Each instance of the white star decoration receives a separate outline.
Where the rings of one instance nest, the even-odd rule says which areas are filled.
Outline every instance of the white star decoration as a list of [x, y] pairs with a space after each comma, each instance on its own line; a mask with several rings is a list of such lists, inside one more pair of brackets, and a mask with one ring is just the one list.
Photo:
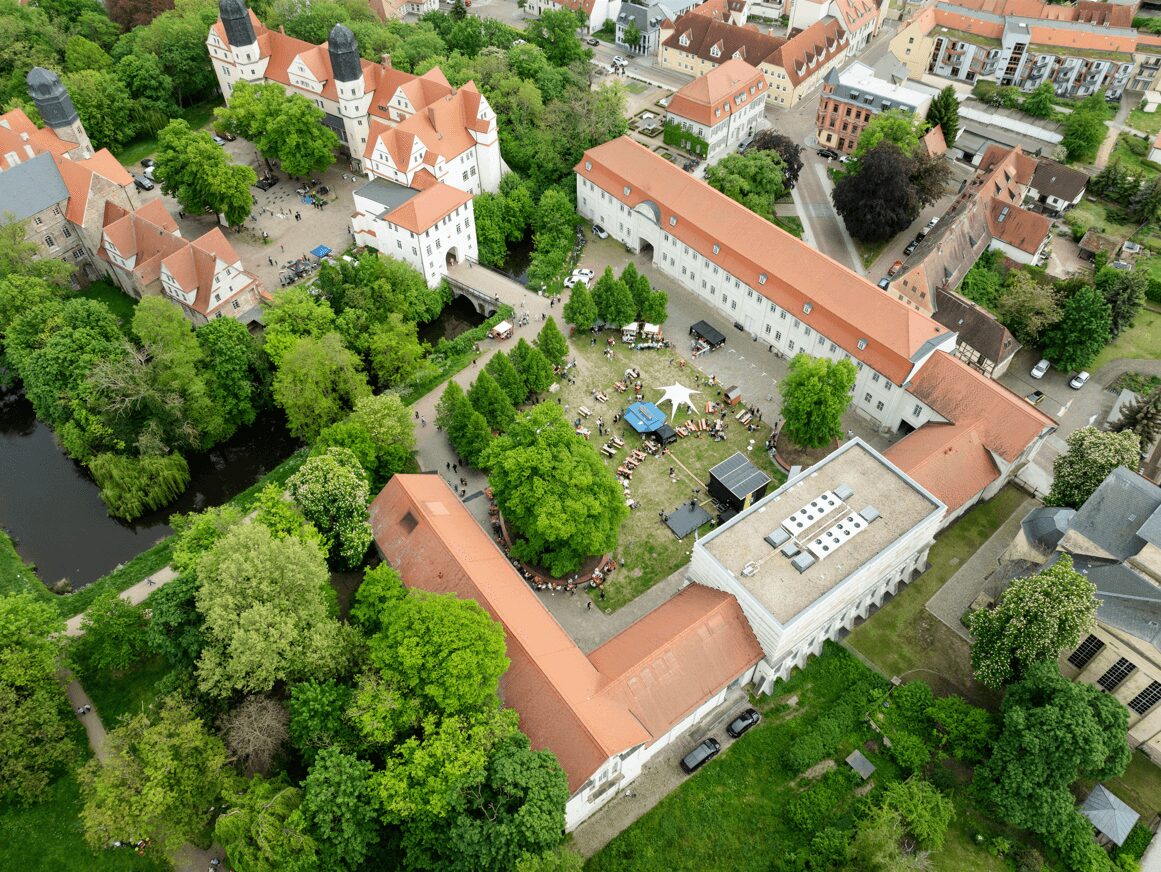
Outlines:
[[700, 392], [686, 387], [680, 384], [675, 384], [662, 388], [664, 394], [656, 404], [659, 408], [664, 402], [671, 401], [673, 414], [675, 417], [681, 405], [687, 405], [695, 415], [699, 412], [691, 400], [691, 395]]

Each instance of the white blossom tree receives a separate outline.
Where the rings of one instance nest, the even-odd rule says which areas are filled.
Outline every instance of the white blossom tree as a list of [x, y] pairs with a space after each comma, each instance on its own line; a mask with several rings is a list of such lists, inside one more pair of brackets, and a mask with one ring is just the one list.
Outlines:
[[1053, 484], [1046, 501], [1048, 505], [1079, 508], [1096, 489], [1112, 470], [1122, 465], [1133, 471], [1137, 471], [1140, 461], [1140, 440], [1137, 434], [1129, 429], [1118, 433], [1102, 431], [1088, 425], [1075, 431], [1067, 437], [1067, 451], [1055, 459], [1053, 466]]
[[354, 566], [360, 562], [372, 539], [372, 531], [368, 519], [369, 486], [366, 473], [351, 449], [333, 446], [307, 460], [287, 482], [289, 494], [306, 517], [326, 537], [331, 554], [338, 548], [338, 554], [347, 565]]

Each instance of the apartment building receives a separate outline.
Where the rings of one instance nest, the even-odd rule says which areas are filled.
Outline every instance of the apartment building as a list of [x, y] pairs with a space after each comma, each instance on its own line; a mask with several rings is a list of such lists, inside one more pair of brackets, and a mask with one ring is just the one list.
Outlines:
[[852, 57], [862, 51], [879, 29], [882, 5], [881, 0], [788, 0], [789, 5], [786, 11], [791, 32], [804, 30], [828, 17], [838, 19], [849, 36], [849, 52]]
[[832, 69], [826, 75], [819, 98], [816, 122], [818, 139], [821, 144], [848, 154], [854, 151], [862, 131], [878, 114], [894, 109], [910, 112], [920, 117], [925, 117], [931, 102], [930, 95], [900, 83], [879, 78], [873, 69], [855, 61], [842, 70]]
[[754, 135], [764, 115], [767, 92], [767, 82], [762, 72], [742, 60], [731, 59], [673, 93], [667, 108], [666, 120], [689, 131], [705, 141], [708, 147], [705, 157], [707, 164], [713, 163], [734, 150], [741, 141]]

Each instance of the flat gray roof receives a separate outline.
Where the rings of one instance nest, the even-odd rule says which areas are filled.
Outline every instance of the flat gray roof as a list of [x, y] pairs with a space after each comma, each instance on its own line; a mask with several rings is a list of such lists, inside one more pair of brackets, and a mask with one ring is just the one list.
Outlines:
[[[701, 540], [703, 547], [783, 625], [930, 516], [943, 512], [943, 506], [859, 439], [851, 441]], [[764, 538], [780, 528], [793, 532], [789, 542], [816, 559], [801, 573], [784, 553], [785, 545], [775, 548]], [[867, 523], [861, 516], [869, 506], [877, 510], [880, 517]], [[852, 493], [843, 499], [846, 488]]]
[[419, 190], [407, 187], [381, 178], [376, 178], [353, 193], [371, 200], [385, 207], [384, 211], [389, 212], [402, 205], [419, 194]]
[[22, 221], [52, 206], [69, 199], [68, 190], [50, 153], [43, 153], [0, 172], [0, 223], [8, 223], [7, 215], [12, 214], [14, 221]]

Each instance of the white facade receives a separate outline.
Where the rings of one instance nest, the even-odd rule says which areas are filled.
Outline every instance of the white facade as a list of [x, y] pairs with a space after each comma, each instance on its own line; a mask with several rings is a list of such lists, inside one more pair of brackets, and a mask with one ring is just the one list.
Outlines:
[[528, 0], [523, 10], [526, 16], [538, 17], [546, 10], [570, 9], [582, 11], [586, 16], [588, 21], [587, 28], [589, 32], [599, 30], [604, 24], [606, 20], [616, 20], [621, 10], [622, 0], [591, 0], [591, 7], [588, 2], [580, 3], [567, 3], [554, 0]]
[[736, 111], [723, 113], [719, 106], [714, 110], [720, 119], [709, 125], [697, 120], [683, 116], [671, 110], [667, 112], [666, 118], [705, 140], [709, 144], [705, 163], [711, 164], [733, 151], [741, 141], [755, 134], [763, 125], [766, 100], [765, 82], [762, 80], [763, 89], [749, 102]]

